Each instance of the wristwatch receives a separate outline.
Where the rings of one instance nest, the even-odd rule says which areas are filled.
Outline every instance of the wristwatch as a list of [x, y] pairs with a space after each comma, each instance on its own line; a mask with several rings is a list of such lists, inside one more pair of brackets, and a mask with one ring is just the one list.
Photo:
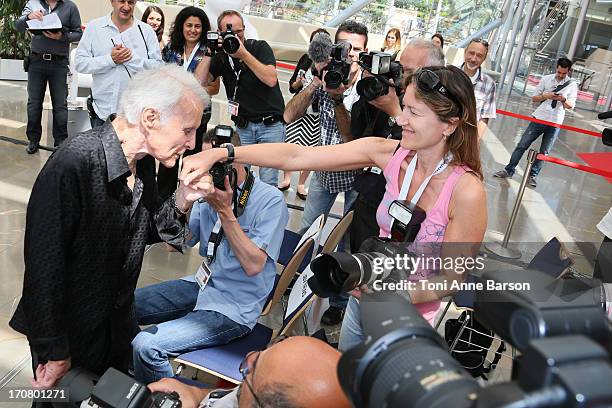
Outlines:
[[393, 127], [393, 126], [397, 125], [397, 120], [399, 116], [390, 116], [388, 120], [388, 125], [389, 127]]
[[229, 143], [226, 143], [221, 146], [226, 148], [228, 152], [228, 156], [226, 162], [226, 163], [230, 164], [234, 161], [235, 157], [235, 152], [233, 144]]

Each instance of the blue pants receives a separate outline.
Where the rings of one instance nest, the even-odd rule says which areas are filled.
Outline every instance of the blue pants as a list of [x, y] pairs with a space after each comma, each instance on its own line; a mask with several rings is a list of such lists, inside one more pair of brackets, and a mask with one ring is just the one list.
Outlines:
[[132, 341], [134, 370], [136, 379], [147, 384], [165, 377], [173, 377], [173, 371], [168, 359], [182, 353], [208, 347], [225, 344], [251, 332], [248, 327], [240, 324], [215, 311], [201, 310], [194, 310], [199, 290], [198, 283], [179, 280], [173, 280], [137, 289], [135, 293], [136, 316], [139, 325], [154, 325], [140, 332]]
[[360, 306], [356, 298], [351, 296], [348, 302], [342, 323], [339, 339], [338, 348], [339, 351], [344, 352], [361, 343], [364, 339], [363, 330], [361, 326], [360, 310]]
[[[552, 126], [531, 122], [523, 134], [518, 144], [512, 153], [510, 161], [504, 169], [511, 175], [515, 174], [515, 169], [519, 162], [523, 154], [540, 135], [543, 135], [539, 153], [546, 155], [550, 152], [559, 133], [560, 129]], [[542, 161], [537, 159], [532, 167], [530, 176], [536, 177], [540, 172], [542, 165]]]
[[[338, 193], [331, 193], [325, 189], [316, 173], [313, 174], [309, 185], [308, 194], [300, 227], [299, 233], [303, 235], [322, 213], [327, 217], [337, 197]], [[351, 190], [344, 192], [345, 197], [343, 214], [349, 213], [358, 195], [357, 191]], [[330, 306], [341, 309], [345, 309], [348, 299], [348, 294], [343, 294], [336, 296], [329, 297]], [[344, 245], [342, 240], [339, 245], [339, 251], [343, 251]]]
[[[284, 142], [285, 136], [285, 124], [282, 122], [276, 122], [269, 126], [266, 125], [262, 122], [257, 123], [249, 122], [246, 128], [237, 128], [236, 130], [240, 137], [241, 144], [246, 145], [266, 143], [280, 143]], [[278, 170], [270, 168], [259, 168], [259, 178], [264, 182], [273, 186], [277, 186], [278, 180]]]

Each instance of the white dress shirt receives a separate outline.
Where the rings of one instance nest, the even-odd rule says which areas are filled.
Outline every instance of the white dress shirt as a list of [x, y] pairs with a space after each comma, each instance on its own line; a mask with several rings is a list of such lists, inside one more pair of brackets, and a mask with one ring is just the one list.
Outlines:
[[[96, 113], [100, 119], [105, 120], [111, 113], [117, 113], [118, 104], [121, 93], [126, 87], [130, 77], [141, 71], [159, 66], [163, 64], [158, 39], [152, 28], [147, 24], [135, 19], [133, 26], [121, 33], [108, 14], [88, 23], [76, 52], [76, 71], [85, 74], [92, 74], [93, 80], [92, 88], [93, 106]], [[114, 45], [121, 43], [132, 50], [132, 58], [123, 64], [116, 65], [110, 56]]]
[[[559, 94], [566, 98], [566, 102], [573, 106], [575, 106], [577, 95], [577, 84], [569, 77], [567, 77], [561, 81], [557, 81], [556, 74], [552, 74], [542, 77], [537, 87], [534, 95], [540, 95], [546, 92], [551, 92], [559, 85], [563, 84], [568, 81], [572, 81], [569, 85], [562, 89]], [[553, 100], [548, 99], [539, 104], [539, 105], [533, 113], [532, 116], [538, 119], [559, 124], [563, 124], [566, 109], [561, 101], [557, 101], [557, 104], [555, 108], [552, 107]]]

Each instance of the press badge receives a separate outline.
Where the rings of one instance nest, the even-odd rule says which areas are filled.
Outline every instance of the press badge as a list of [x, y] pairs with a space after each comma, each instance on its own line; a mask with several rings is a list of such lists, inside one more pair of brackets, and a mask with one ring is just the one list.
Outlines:
[[234, 116], [238, 116], [239, 107], [239, 103], [235, 101], [231, 100], [229, 100], [228, 103], [228, 111], [229, 115]]
[[212, 274], [212, 272], [206, 260], [203, 260], [203, 261], [198, 270], [195, 276], [195, 279], [198, 284], [200, 288], [200, 290], [203, 290], [206, 286]]

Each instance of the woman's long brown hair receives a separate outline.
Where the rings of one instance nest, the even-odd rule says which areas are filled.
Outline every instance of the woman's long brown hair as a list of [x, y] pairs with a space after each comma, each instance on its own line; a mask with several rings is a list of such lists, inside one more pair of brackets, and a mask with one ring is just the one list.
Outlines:
[[[476, 104], [473, 85], [469, 77], [459, 68], [452, 66], [434, 66], [425, 68], [437, 73], [441, 84], [459, 101], [460, 107], [455, 102], [434, 90], [430, 92], [422, 90], [419, 86], [414, 86], [416, 98], [423, 102], [436, 113], [439, 119], [444, 122], [450, 122], [452, 118], [459, 118], [456, 130], [446, 138], [447, 151], [451, 152], [453, 156], [451, 164], [466, 166], [483, 179], [482, 167], [480, 158], [476, 111]], [[408, 80], [408, 84], [417, 81], [418, 69]]]

